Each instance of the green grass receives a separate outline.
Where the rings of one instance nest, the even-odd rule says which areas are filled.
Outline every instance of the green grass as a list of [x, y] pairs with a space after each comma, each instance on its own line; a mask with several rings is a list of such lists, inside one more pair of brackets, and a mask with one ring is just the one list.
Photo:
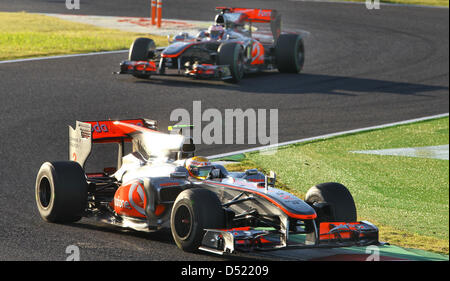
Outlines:
[[246, 154], [246, 160], [234, 168], [243, 168], [257, 167], [267, 171], [272, 170], [276, 171], [281, 186], [303, 198], [309, 188], [316, 184], [324, 182], [340, 182], [348, 187], [355, 199], [359, 220], [369, 220], [380, 225], [381, 238], [388, 242], [402, 246], [423, 249], [448, 254], [449, 238], [449, 161], [443, 160], [394, 156], [384, 156], [349, 153], [354, 150], [366, 150], [441, 145], [449, 143], [449, 117], [440, 119], [367, 132], [320, 141], [288, 146], [278, 149], [275, 155], [266, 155], [259, 153]]
[[[447, 0], [380, 0], [381, 3], [403, 4], [418, 5], [432, 6], [449, 7], [449, 1]], [[365, 0], [341, 0], [339, 1], [359, 2], [365, 2]]]
[[[128, 49], [136, 37], [144, 37], [149, 35], [101, 28], [90, 25], [71, 22], [43, 15], [29, 14], [24, 12], [16, 13], [10, 13], [0, 12], [0, 60], [4, 60], [42, 56], [69, 54]], [[156, 44], [160, 46], [167, 44], [167, 38], [160, 36], [152, 36]]]

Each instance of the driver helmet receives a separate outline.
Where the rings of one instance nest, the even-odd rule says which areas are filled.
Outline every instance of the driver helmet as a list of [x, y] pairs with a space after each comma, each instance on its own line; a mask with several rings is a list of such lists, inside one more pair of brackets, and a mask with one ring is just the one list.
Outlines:
[[185, 162], [185, 167], [188, 171], [191, 177], [193, 177], [197, 179], [206, 179], [213, 168], [210, 161], [205, 157], [198, 156], [190, 158]]
[[224, 29], [222, 25], [211, 25], [208, 30], [209, 36], [211, 40], [217, 40], [221, 39], [224, 33]]

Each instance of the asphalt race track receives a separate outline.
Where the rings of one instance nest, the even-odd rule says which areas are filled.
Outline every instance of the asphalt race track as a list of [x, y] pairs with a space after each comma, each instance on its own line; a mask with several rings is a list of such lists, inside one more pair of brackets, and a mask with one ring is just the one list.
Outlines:
[[[67, 125], [74, 125], [75, 120], [94, 120], [143, 117], [159, 120], [162, 128], [167, 127], [171, 111], [180, 107], [192, 111], [192, 101], [202, 101], [202, 109], [217, 108], [222, 112], [226, 109], [279, 109], [279, 142], [449, 112], [449, 18], [448, 9], [384, 6], [379, 10], [367, 10], [364, 5], [350, 4], [316, 3], [284, 0], [280, 1], [236, 1], [221, 1], [223, 5], [278, 9], [282, 13], [284, 28], [307, 30], [310, 34], [305, 40], [307, 56], [302, 75], [280, 74], [276, 72], [246, 77], [238, 86], [221, 82], [197, 81], [181, 78], [156, 77], [146, 81], [127, 76], [112, 75], [127, 54], [117, 54], [0, 64], [0, 130], [2, 134], [0, 155], [2, 187], [0, 194], [0, 260], [66, 260], [66, 246], [76, 245], [81, 248], [81, 260], [219, 260], [228, 258], [209, 255], [182, 253], [173, 242], [170, 233], [144, 234], [100, 225], [85, 219], [73, 225], [48, 224], [41, 220], [35, 206], [34, 191], [35, 176], [41, 164], [46, 161], [67, 159]], [[148, 0], [131, 1], [113, 0], [104, 1], [82, 0], [80, 11], [67, 11], [64, 1], [1, 0], [0, 11], [17, 11], [129, 16], [148, 16]], [[170, 0], [164, 6], [164, 18], [211, 20], [215, 14], [214, 8], [220, 2], [203, 0], [190, 1]], [[209, 155], [243, 149], [249, 145], [199, 145], [199, 154]]]

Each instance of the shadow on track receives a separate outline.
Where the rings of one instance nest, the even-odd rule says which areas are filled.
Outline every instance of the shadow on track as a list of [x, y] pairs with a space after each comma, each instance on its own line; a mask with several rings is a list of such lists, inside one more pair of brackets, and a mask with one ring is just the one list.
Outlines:
[[160, 85], [174, 87], [198, 89], [199, 88], [208, 89], [218, 89], [224, 91], [235, 91], [252, 94], [318, 94], [348, 96], [350, 97], [373, 93], [382, 93], [400, 95], [410, 95], [426, 97], [432, 97], [428, 92], [440, 90], [448, 90], [448, 87], [430, 85], [414, 83], [400, 82], [373, 79], [313, 74], [283, 74], [276, 72], [267, 72], [263, 73], [246, 75], [242, 81], [238, 84], [230, 84], [222, 81], [200, 80], [191, 79], [186, 77], [156, 76], [152, 77], [148, 80], [134, 80], [134, 83]]

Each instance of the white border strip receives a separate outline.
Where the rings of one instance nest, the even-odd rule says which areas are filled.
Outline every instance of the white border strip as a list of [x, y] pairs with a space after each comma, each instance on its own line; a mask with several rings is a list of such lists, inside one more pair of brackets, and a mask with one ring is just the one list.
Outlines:
[[216, 155], [208, 156], [209, 159], [214, 159], [226, 157], [245, 153], [272, 149], [288, 145], [301, 143], [310, 141], [327, 139], [329, 138], [367, 131], [391, 127], [399, 125], [403, 125], [417, 122], [429, 120], [436, 119], [449, 116], [449, 113], [435, 115], [419, 118], [402, 121], [380, 125], [351, 130], [333, 133], [319, 136], [290, 141], [280, 143], [271, 145], [264, 146], [248, 149], [242, 150], [226, 153]]
[[8, 60], [4, 61], [0, 61], [0, 64], [14, 63], [23, 62], [37, 61], [44, 60], [58, 59], [67, 58], [79, 57], [86, 56], [102, 55], [109, 54], [115, 54], [128, 52], [128, 50], [118, 50], [116, 51], [109, 51], [99, 52], [83, 53], [79, 54], [61, 55], [57, 56], [39, 57], [30, 58], [22, 59]]
[[[449, 9], [449, 7], [443, 6], [437, 6], [418, 4], [397, 3], [381, 2], [380, 0], [380, 6], [388, 6], [409, 7], [428, 8]], [[302, 2], [319, 3], [323, 3], [342, 4], [350, 4], [365, 5], [365, 1], [359, 2], [354, 1], [336, 0], [289, 0], [287, 1], [294, 2]]]

